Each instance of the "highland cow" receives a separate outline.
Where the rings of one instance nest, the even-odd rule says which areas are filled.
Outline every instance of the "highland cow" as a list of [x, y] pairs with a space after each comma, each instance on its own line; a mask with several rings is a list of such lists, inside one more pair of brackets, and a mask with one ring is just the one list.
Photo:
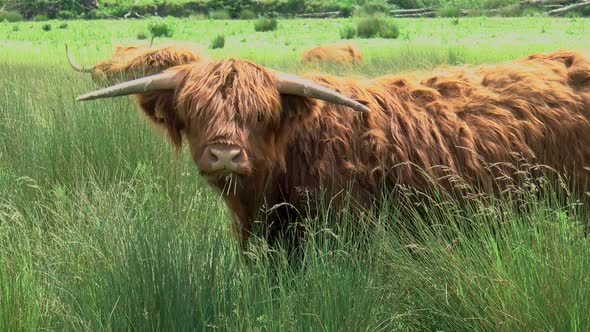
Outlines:
[[352, 44], [338, 44], [334, 45], [325, 45], [316, 47], [306, 51], [302, 55], [301, 61], [305, 63], [321, 63], [319, 62], [331, 63], [341, 65], [357, 65], [362, 63], [362, 55], [359, 49]]
[[346, 194], [359, 207], [371, 207], [381, 205], [385, 192], [401, 184], [422, 191], [429, 191], [429, 178], [452, 190], [447, 172], [452, 171], [473, 187], [492, 192], [502, 185], [487, 165], [519, 162], [522, 157], [571, 174], [577, 188], [588, 188], [590, 178], [585, 168], [590, 160], [590, 59], [574, 52], [558, 52], [532, 56], [503, 64], [444, 68], [434, 72], [384, 76], [364, 81], [319, 74], [304, 79], [276, 72], [247, 61], [228, 59], [174, 67], [161, 74], [117, 85], [89, 93], [78, 98], [82, 100], [135, 94], [144, 113], [166, 128], [175, 146], [179, 147], [183, 140], [187, 142], [194, 162], [211, 185], [221, 192], [234, 217], [232, 225], [242, 245], [246, 244], [262, 204], [290, 206], [266, 219], [270, 234], [280, 234], [288, 226], [292, 212], [307, 213], [305, 192], [322, 192], [337, 209]]
[[89, 68], [85, 68], [74, 63], [70, 56], [66, 44], [66, 53], [68, 62], [73, 69], [80, 72], [90, 73], [93, 80], [98, 82], [103, 81], [114, 82], [122, 80], [129, 80], [159, 73], [171, 67], [184, 64], [201, 61], [203, 57], [192, 47], [163, 46], [155, 48], [150, 48], [139, 46], [117, 46], [111, 58], [104, 60]]

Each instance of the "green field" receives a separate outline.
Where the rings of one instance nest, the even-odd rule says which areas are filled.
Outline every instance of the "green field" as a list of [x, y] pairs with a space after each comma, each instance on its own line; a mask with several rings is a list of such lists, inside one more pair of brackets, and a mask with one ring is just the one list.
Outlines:
[[[590, 244], [584, 235], [589, 213], [563, 188], [540, 195], [521, 189], [528, 213], [518, 212], [510, 200], [471, 200], [460, 207], [439, 197], [425, 210], [403, 217], [395, 202], [367, 220], [348, 222], [338, 231], [332, 230], [328, 209], [312, 225], [302, 261], [290, 264], [284, 252], [258, 244], [244, 258], [228, 229], [229, 214], [218, 195], [205, 185], [186, 152], [176, 157], [166, 140], [138, 115], [129, 97], [76, 104], [75, 97], [96, 87], [88, 77], [72, 71], [65, 60], [63, 44], [67, 42], [79, 63], [90, 64], [109, 55], [115, 45], [148, 43], [134, 38], [147, 30], [147, 21], [70, 21], [64, 30], [54, 20], [52, 31], [42, 31], [42, 23], [0, 23], [0, 331], [76, 330], [371, 331], [521, 331], [590, 331]], [[565, 49], [590, 51], [590, 19], [556, 19], [537, 17], [512, 19], [492, 18], [399, 20], [400, 39], [354, 39], [366, 58], [364, 65], [347, 70], [328, 66], [319, 69], [341, 74], [370, 76], [465, 63], [499, 62], [534, 53]], [[174, 19], [174, 41], [198, 43], [208, 57], [245, 57], [266, 66], [296, 73], [317, 69], [299, 64], [300, 51], [317, 44], [339, 42], [339, 31], [348, 19], [280, 21], [277, 32], [254, 33], [252, 21], [194, 21]], [[226, 35], [224, 49], [208, 50], [209, 42], [218, 34]], [[375, 223], [369, 233], [361, 224]]]

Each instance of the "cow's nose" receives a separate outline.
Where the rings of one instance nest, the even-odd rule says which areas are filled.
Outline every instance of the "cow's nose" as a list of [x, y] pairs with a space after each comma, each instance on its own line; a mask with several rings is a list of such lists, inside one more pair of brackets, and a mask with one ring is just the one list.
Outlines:
[[240, 148], [221, 145], [213, 145], [206, 148], [200, 161], [201, 167], [204, 171], [217, 171], [222, 170], [237, 171], [242, 160], [242, 151]]

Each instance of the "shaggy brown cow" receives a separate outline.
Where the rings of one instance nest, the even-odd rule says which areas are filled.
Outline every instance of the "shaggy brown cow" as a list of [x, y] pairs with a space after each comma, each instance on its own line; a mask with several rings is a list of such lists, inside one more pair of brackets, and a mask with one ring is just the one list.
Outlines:
[[[492, 191], [497, 183], [488, 165], [495, 163], [516, 163], [521, 158], [535, 161], [573, 175], [579, 188], [588, 188], [590, 178], [584, 167], [590, 162], [590, 59], [574, 52], [556, 52], [496, 65], [450, 68], [431, 73], [381, 77], [364, 81], [321, 75], [310, 76], [309, 81], [285, 76], [250, 62], [230, 59], [174, 67], [162, 74], [117, 85], [81, 96], [80, 100], [136, 94], [143, 111], [154, 120], [156, 112], [164, 114], [164, 123], [175, 145], [180, 146], [182, 136], [189, 145], [192, 158], [209, 183], [220, 191], [234, 215], [233, 228], [244, 246], [250, 234], [257, 213], [264, 202], [270, 206], [285, 202], [301, 213], [308, 211], [305, 193], [323, 191], [337, 208], [346, 190], [359, 206], [370, 207], [379, 204], [383, 193], [401, 183], [427, 192], [429, 184], [425, 177], [430, 176], [448, 187], [442, 166], [460, 176], [474, 187]], [[285, 215], [278, 215], [267, 224], [278, 230], [285, 227]], [[368, 109], [338, 94], [335, 90], [367, 105]], [[342, 103], [366, 112], [356, 113]]]
[[317, 62], [324, 62], [342, 65], [353, 65], [362, 63], [362, 55], [359, 49], [352, 44], [337, 44], [335, 45], [325, 45], [316, 47], [306, 51], [303, 53], [301, 61], [310, 63]]
[[154, 74], [159, 73], [166, 69], [178, 65], [201, 61], [202, 59], [201, 55], [190, 48], [186, 47], [164, 46], [156, 48], [150, 48], [139, 46], [117, 46], [111, 58], [102, 61], [92, 67], [88, 68], [83, 67], [76, 64], [71, 60], [66, 44], [66, 53], [68, 61], [71, 67], [78, 71], [91, 73], [93, 80], [98, 81], [106, 80], [112, 82], [118, 81], [122, 79], [129, 80]]

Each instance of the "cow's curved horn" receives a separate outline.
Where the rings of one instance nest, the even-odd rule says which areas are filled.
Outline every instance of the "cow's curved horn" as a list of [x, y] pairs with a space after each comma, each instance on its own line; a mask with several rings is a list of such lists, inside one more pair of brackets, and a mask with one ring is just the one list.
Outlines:
[[317, 99], [332, 103], [350, 107], [356, 111], [363, 112], [371, 112], [370, 108], [363, 104], [332, 89], [325, 87], [310, 80], [304, 79], [294, 75], [283, 73], [276, 73], [276, 85], [280, 93], [295, 95]]
[[65, 44], [66, 54], [67, 59], [70, 66], [75, 70], [79, 72], [89, 73], [93, 71], [92, 70], [91, 68], [86, 68], [82, 66], [80, 66], [74, 63], [74, 62], [71, 58], [68, 51], [68, 47], [67, 44]]
[[[317, 99], [336, 104], [347, 106], [359, 112], [370, 112], [370, 108], [365, 105], [342, 94], [334, 90], [315, 83], [315, 82], [292, 75], [283, 73], [276, 73], [276, 85], [279, 92], [285, 94], [290, 94]], [[174, 72], [166, 72], [154, 75], [118, 84], [102, 89], [90, 92], [78, 97], [77, 101], [91, 100], [101, 98], [107, 98], [133, 94], [175, 89], [179, 81]]]
[[75, 100], [79, 101], [90, 100], [96, 99], [113, 97], [164, 90], [174, 90], [180, 80], [176, 76], [176, 72], [165, 72], [163, 73], [121, 83], [102, 89], [93, 91], [80, 96]]

